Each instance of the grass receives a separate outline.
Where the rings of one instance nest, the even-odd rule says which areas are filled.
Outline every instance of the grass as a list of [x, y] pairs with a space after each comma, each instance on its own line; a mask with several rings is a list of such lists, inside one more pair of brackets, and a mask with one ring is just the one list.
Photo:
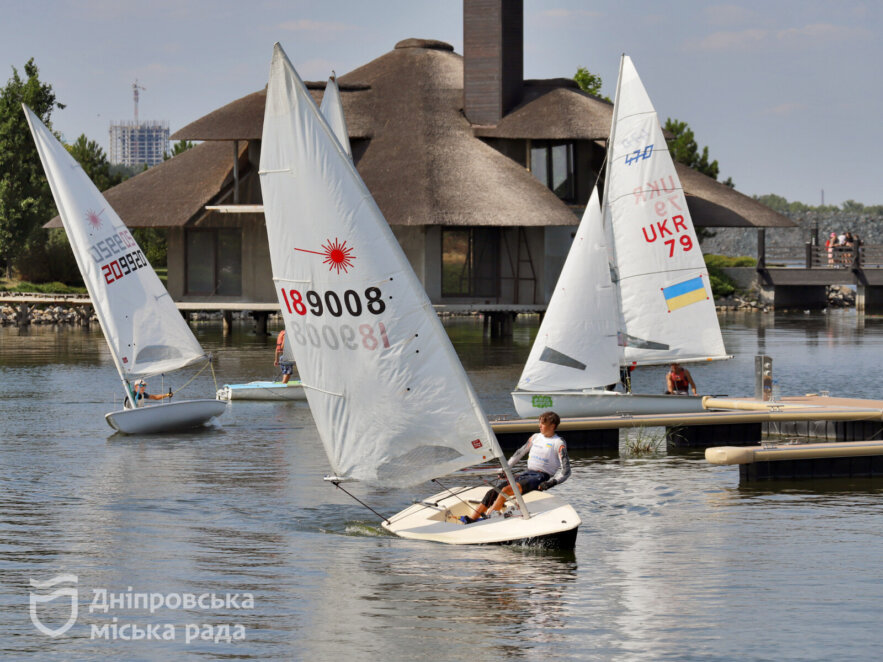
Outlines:
[[653, 455], [661, 451], [664, 440], [664, 433], [660, 434], [658, 428], [655, 432], [649, 428], [640, 426], [633, 428], [626, 429], [627, 435], [624, 445], [624, 450], [627, 455], [634, 457], [639, 457]]
[[47, 283], [33, 283], [26, 281], [21, 281], [14, 279], [0, 278], [0, 291], [4, 292], [23, 293], [64, 294], [87, 294], [86, 288], [82, 286], [71, 286], [56, 281]]

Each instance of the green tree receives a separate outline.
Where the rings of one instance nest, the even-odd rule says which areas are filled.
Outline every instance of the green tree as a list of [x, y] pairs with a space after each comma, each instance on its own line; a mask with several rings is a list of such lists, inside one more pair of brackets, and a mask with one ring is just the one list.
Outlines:
[[573, 78], [577, 83], [581, 90], [612, 103], [609, 97], [602, 95], [601, 91], [602, 83], [601, 77], [588, 71], [585, 67], [579, 66]]
[[49, 127], [52, 112], [56, 108], [63, 109], [64, 105], [58, 102], [50, 84], [40, 82], [38, 68], [32, 57], [24, 66], [24, 80], [13, 66], [12, 76], [0, 93], [0, 259], [5, 264], [7, 276], [11, 276], [12, 263], [30, 241], [46, 241], [46, 235], [40, 225], [54, 215], [54, 204], [21, 104], [26, 104]]
[[94, 141], [88, 140], [85, 134], [81, 134], [72, 145], [66, 145], [67, 150], [75, 158], [98, 189], [104, 191], [122, 182], [124, 178], [120, 172], [113, 172], [102, 148]]
[[[668, 118], [663, 128], [672, 134], [673, 138], [667, 141], [672, 158], [677, 161], [707, 175], [716, 180], [719, 173], [719, 166], [716, 160], [710, 161], [707, 145], [700, 152], [692, 130], [687, 123]], [[727, 185], [733, 187], [732, 180], [728, 178]]]
[[164, 160], [167, 160], [184, 152], [190, 149], [196, 145], [192, 141], [182, 140], [183, 141], [178, 141], [172, 145], [171, 153], [167, 152], [164, 155]]

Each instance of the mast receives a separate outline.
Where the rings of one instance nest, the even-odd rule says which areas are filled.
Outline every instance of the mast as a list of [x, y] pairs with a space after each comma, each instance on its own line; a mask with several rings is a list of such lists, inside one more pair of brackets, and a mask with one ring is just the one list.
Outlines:
[[607, 142], [606, 159], [606, 168], [603, 197], [602, 223], [607, 239], [607, 245], [610, 252], [611, 266], [611, 275], [614, 287], [618, 319], [617, 324], [619, 331], [619, 346], [618, 361], [621, 366], [626, 364], [624, 351], [625, 331], [621, 290], [619, 284], [619, 270], [617, 266], [617, 250], [613, 227], [612, 211], [609, 199], [616, 132], [619, 108], [621, 97], [621, 87], [625, 55], [623, 52], [621, 58], [614, 98], [613, 116]]

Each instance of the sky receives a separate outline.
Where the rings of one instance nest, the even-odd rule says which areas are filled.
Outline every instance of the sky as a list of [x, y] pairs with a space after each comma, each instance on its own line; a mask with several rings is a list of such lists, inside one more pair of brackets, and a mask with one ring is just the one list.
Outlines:
[[[740, 191], [749, 195], [775, 193], [793, 201], [839, 205], [850, 199], [869, 206], [883, 203], [883, 173], [880, 144], [870, 139], [880, 130], [883, 112], [883, 4], [878, 0], [759, 0], [724, 2], [689, 0], [662, 3], [657, 0], [524, 0], [524, 70], [526, 78], [572, 77], [579, 65], [603, 77], [602, 92], [613, 98], [620, 54], [630, 54], [662, 121], [669, 117], [687, 122], [720, 166], [719, 180], [731, 177]], [[53, 113], [53, 127], [71, 142], [84, 133], [107, 151], [110, 122], [134, 119], [132, 84], [139, 81], [139, 119], [168, 121], [171, 133], [217, 108], [266, 86], [273, 43], [279, 40], [304, 80], [324, 80], [334, 69], [340, 76], [391, 50], [398, 41], [412, 37], [444, 40], [462, 54], [462, 0], [140, 0], [1, 0], [0, 5], [0, 86], [34, 57], [42, 81], [50, 84], [66, 108]]]

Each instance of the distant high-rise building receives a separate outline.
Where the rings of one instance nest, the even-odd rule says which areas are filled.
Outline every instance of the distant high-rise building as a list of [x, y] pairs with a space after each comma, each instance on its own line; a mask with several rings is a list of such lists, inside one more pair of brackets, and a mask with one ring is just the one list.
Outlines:
[[162, 162], [165, 154], [169, 151], [169, 127], [167, 121], [129, 121], [125, 122], [112, 123], [110, 127], [110, 163], [128, 166], [138, 166], [145, 164], [152, 166]]

